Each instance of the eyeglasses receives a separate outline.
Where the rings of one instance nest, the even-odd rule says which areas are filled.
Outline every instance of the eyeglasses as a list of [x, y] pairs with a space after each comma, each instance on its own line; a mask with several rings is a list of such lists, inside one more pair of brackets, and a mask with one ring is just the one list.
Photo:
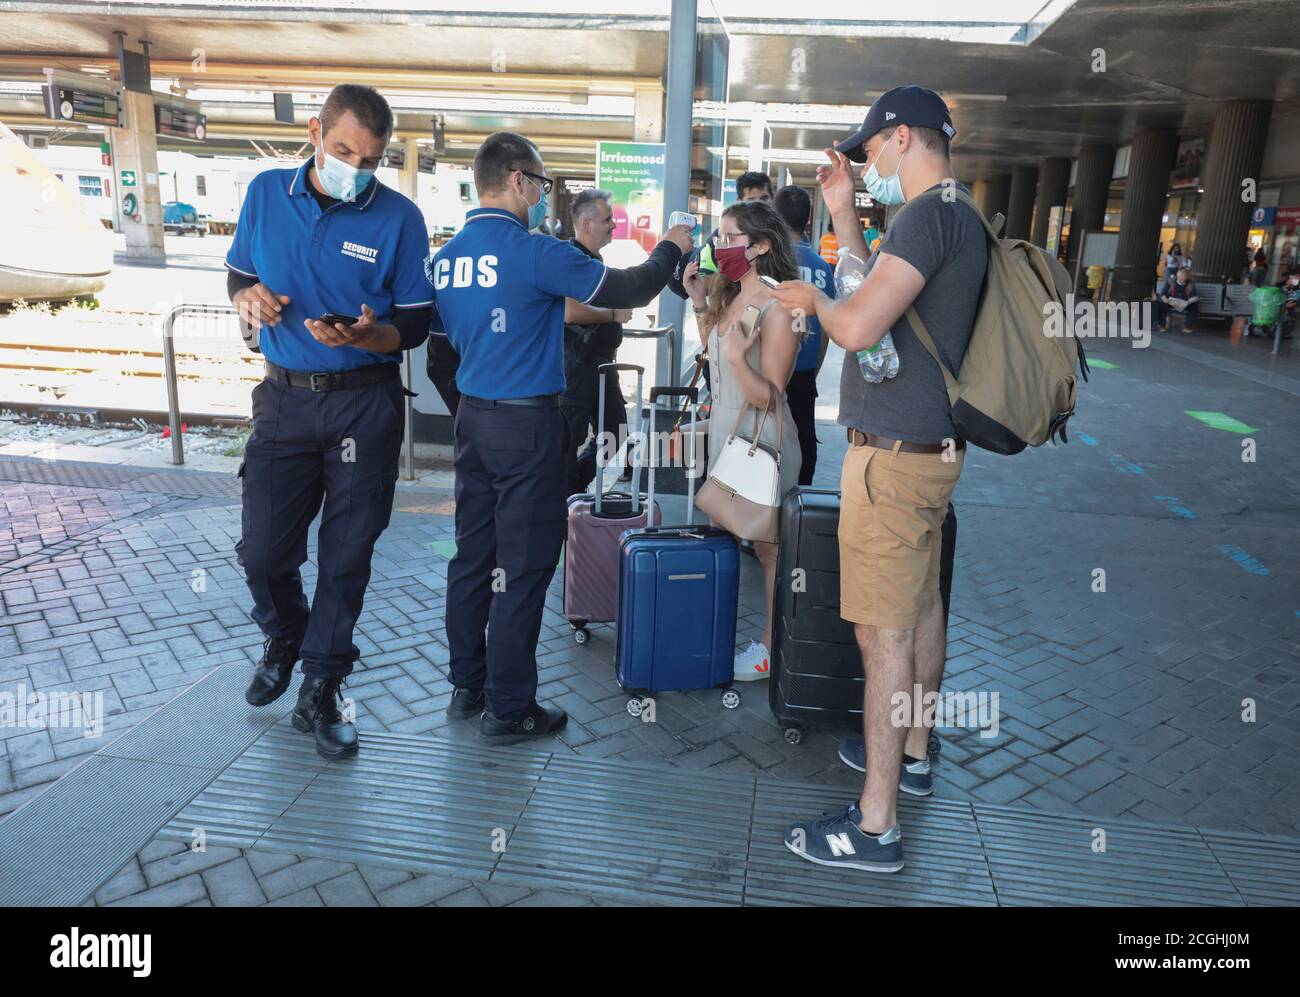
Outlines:
[[541, 188], [544, 194], [549, 194], [553, 187], [553, 180], [543, 175], [536, 174], [521, 169], [519, 172]]
[[715, 239], [715, 246], [718, 248], [729, 248], [735, 239], [746, 239], [745, 245], [747, 245], [747, 237], [742, 233], [738, 233], [734, 235], [719, 233]]

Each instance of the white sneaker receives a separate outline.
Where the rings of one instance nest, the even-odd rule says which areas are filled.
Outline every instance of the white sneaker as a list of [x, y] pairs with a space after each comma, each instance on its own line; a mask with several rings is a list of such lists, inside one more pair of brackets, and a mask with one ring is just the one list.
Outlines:
[[734, 665], [734, 681], [750, 681], [768, 678], [770, 673], [769, 651], [764, 644], [752, 641], [746, 649], [735, 656]]

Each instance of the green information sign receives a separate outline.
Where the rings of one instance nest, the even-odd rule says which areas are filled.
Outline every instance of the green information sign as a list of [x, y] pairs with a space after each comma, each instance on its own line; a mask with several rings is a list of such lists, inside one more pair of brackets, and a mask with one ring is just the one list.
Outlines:
[[627, 239], [639, 243], [648, 254], [660, 240], [663, 215], [663, 189], [665, 174], [665, 145], [660, 143], [598, 142], [596, 187], [610, 192], [615, 225], [614, 240]]
[[132, 170], [120, 170], [120, 183], [122, 187], [133, 187], [137, 186], [137, 182], [136, 171]]

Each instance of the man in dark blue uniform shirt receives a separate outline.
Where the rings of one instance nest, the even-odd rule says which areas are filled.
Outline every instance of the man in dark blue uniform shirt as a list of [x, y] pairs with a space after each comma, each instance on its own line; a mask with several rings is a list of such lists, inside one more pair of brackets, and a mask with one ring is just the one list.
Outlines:
[[[423, 216], [412, 202], [373, 179], [393, 129], [393, 116], [384, 98], [371, 88], [351, 84], [336, 86], [308, 130], [315, 155], [297, 168], [264, 171], [250, 183], [227, 261], [229, 295], [247, 324], [260, 328], [259, 345], [266, 360], [266, 377], [253, 391], [253, 429], [244, 453], [242, 530], [237, 550], [255, 604], [252, 616], [266, 635], [264, 654], [245, 696], [255, 706], [275, 701], [289, 685], [295, 661], [302, 657], [304, 678], [291, 722], [314, 736], [318, 753], [333, 759], [357, 752], [356, 727], [339, 710], [340, 687], [359, 655], [351, 640], [369, 578], [373, 547], [390, 520], [404, 423], [404, 392], [399, 377], [401, 351], [423, 343], [431, 318], [432, 290], [423, 267], [429, 244]], [[322, 504], [316, 589], [309, 613], [299, 571], [307, 556], [307, 532]]]
[[640, 307], [652, 299], [692, 240], [685, 227], [675, 227], [641, 266], [615, 271], [571, 244], [530, 231], [546, 216], [546, 195], [551, 186], [536, 146], [522, 135], [500, 131], [486, 138], [474, 160], [475, 183], [482, 207], [469, 212], [463, 229], [431, 259], [435, 300], [434, 329], [444, 332], [461, 361], [455, 377], [461, 396], [455, 423], [456, 553], [448, 568], [446, 623], [453, 696], [447, 713], [463, 719], [481, 714], [480, 735], [494, 743], [507, 743], [557, 732], [568, 719], [562, 710], [537, 704], [536, 650], [547, 587], [554, 573], [566, 529], [566, 457], [572, 442], [559, 406], [565, 386], [562, 343], [565, 299], [608, 308]]

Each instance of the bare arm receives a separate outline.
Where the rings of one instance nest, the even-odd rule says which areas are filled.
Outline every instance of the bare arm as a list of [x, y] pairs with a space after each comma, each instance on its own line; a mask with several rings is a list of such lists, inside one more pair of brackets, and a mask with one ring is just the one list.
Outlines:
[[[736, 325], [728, 332], [723, 344], [724, 354], [747, 401], [759, 409], [767, 408], [770, 403], [769, 386], [776, 388], [778, 396], [783, 394], [793, 369], [797, 353], [797, 337], [793, 331], [790, 314], [777, 306], [769, 311], [753, 338], [746, 339]], [[762, 339], [762, 372], [755, 371], [746, 358], [747, 351], [759, 335]]]

